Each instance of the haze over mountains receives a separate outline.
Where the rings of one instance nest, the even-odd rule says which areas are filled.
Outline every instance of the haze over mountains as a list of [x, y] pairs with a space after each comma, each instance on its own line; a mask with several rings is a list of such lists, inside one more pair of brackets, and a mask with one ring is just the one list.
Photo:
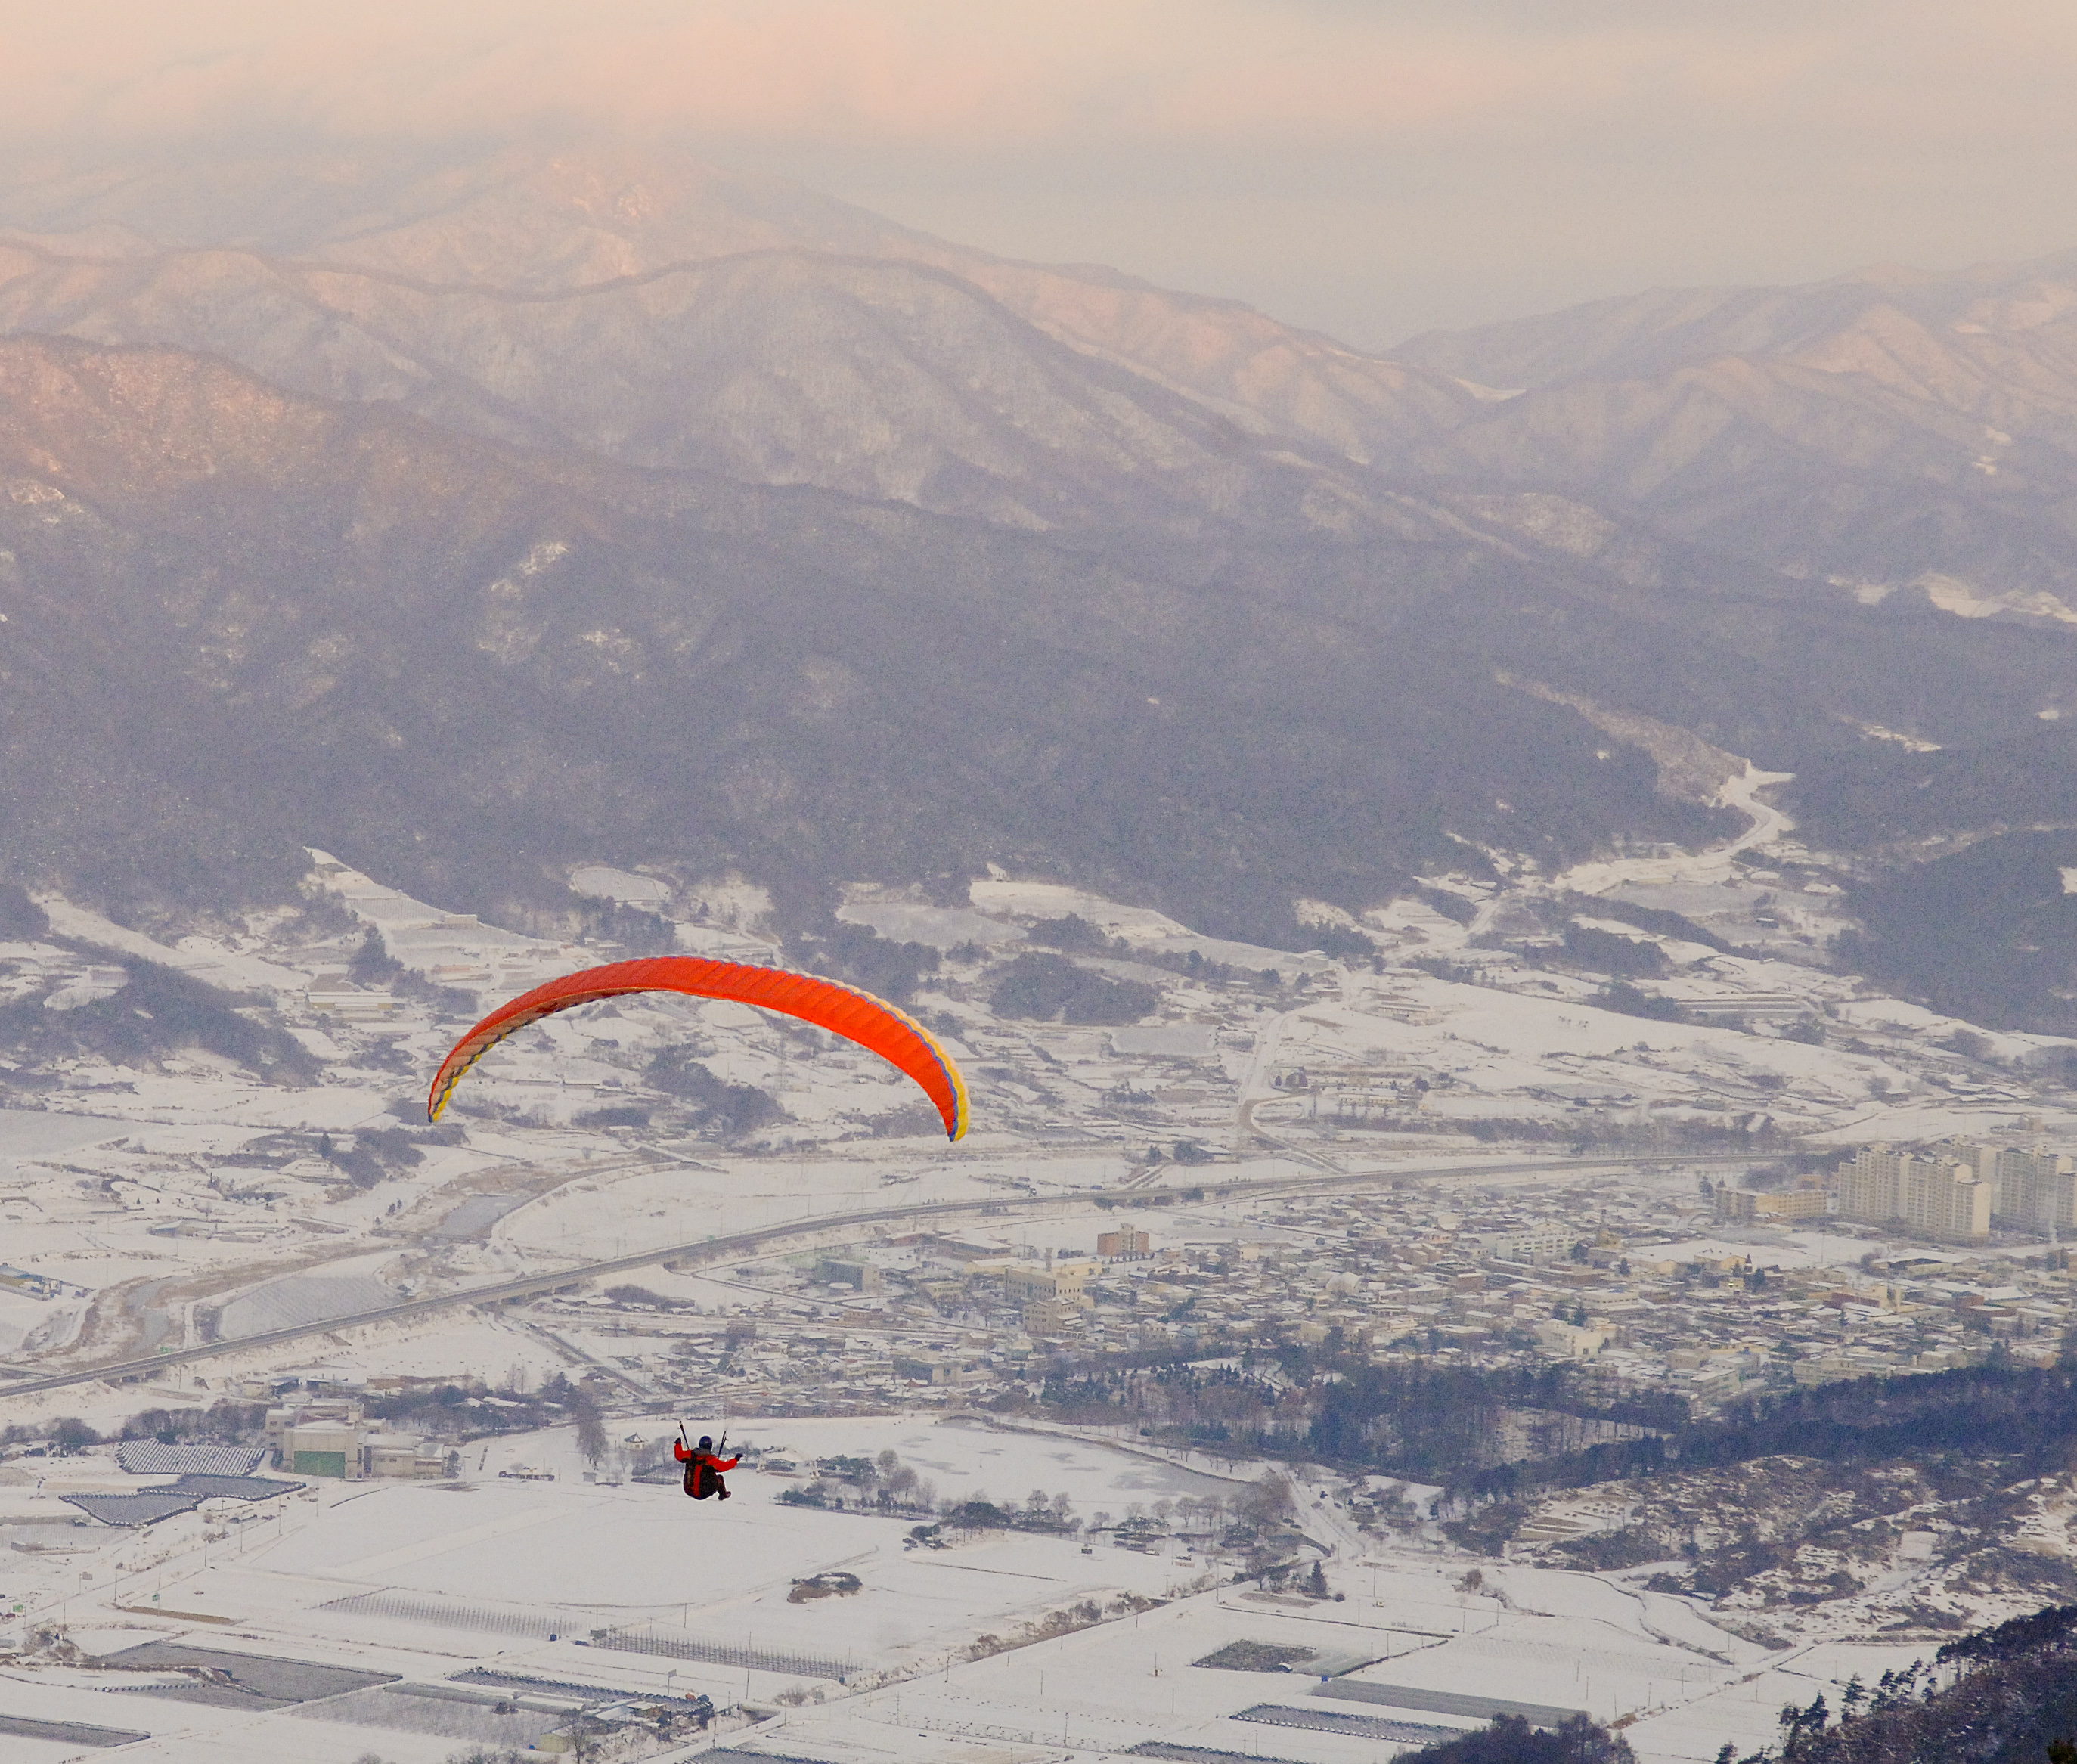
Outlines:
[[[23, 173], [0, 188], [0, 611], [12, 869], [200, 899], [293, 867], [302, 843], [492, 911], [580, 859], [747, 868], [805, 902], [846, 880], [951, 878], [992, 862], [1078, 875], [1223, 928], [1292, 940], [1297, 897], [1360, 907], [1417, 877], [1709, 833], [1653, 722], [1797, 777], [1794, 806], [1813, 842], [1865, 857], [1892, 979], [2029, 1024], [2075, 1021], [2059, 867], [2077, 862], [2070, 728], [2077, 714], [2077, 255], [1943, 277], [1876, 271], [1798, 289], [1659, 292], [1366, 355], [1231, 303], [1159, 290], [1101, 268], [1018, 264], [929, 238], [795, 186], [661, 156], [510, 149], [472, 157], [313, 157]], [[1939, 859], [1962, 843], [1983, 913], [1958, 955]]]

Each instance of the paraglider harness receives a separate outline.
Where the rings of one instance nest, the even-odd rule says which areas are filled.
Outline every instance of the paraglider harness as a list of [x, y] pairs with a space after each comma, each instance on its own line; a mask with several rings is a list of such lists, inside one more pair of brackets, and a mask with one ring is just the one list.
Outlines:
[[723, 1500], [730, 1497], [719, 1472], [735, 1467], [740, 1458], [722, 1460], [720, 1452], [726, 1450], [726, 1434], [725, 1430], [719, 1449], [713, 1447], [710, 1440], [703, 1435], [698, 1448], [689, 1446], [683, 1423], [680, 1425], [680, 1441], [674, 1448], [674, 1455], [685, 1464], [683, 1484], [685, 1495], [695, 1500], [705, 1500], [718, 1494]]

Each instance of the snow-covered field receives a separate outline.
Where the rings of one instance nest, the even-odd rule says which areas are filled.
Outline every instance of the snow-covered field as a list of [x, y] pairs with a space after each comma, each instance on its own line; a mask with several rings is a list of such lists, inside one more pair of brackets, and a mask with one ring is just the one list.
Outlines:
[[[16, 1525], [85, 1547], [80, 1555], [9, 1558], [16, 1587], [62, 1581], [73, 1636], [95, 1655], [167, 1636], [195, 1645], [441, 1683], [472, 1669], [768, 1704], [785, 1690], [817, 1698], [783, 1712], [783, 1733], [735, 1741], [840, 1764], [969, 1757], [975, 1741], [1093, 1757], [1155, 1740], [1315, 1764], [1356, 1764], [1379, 1755], [1379, 1739], [1289, 1722], [1328, 1715], [1449, 1730], [1481, 1724], [1476, 1713], [1391, 1700], [1405, 1689], [1635, 1717], [1628, 1731], [1647, 1764], [1711, 1758], [1725, 1738], [1759, 1744], [1782, 1702], [1909, 1658], [1909, 1650], [1835, 1646], [1774, 1654], [1715, 1627], [1686, 1601], [1641, 1591], [1642, 1574], [1600, 1576], [1490, 1564], [1476, 1590], [1465, 1589], [1463, 1559], [1359, 1537], [1323, 1483], [1301, 1487], [1299, 1521], [1322, 1547], [1338, 1601], [1265, 1596], [1232, 1584], [1189, 1591], [1206, 1562], [1174, 1541], [1154, 1554], [1070, 1537], [985, 1533], [951, 1550], [904, 1547], [909, 1521], [780, 1505], [785, 1476], [739, 1470], [732, 1501], [694, 1507], [672, 1486], [589, 1484], [566, 1431], [505, 1438], [470, 1452], [463, 1487], [316, 1483], [205, 1544], [195, 1515], [136, 1534]], [[731, 1440], [799, 1454], [897, 1453], [948, 1492], [1019, 1498], [1033, 1487], [1063, 1492], [1083, 1518], [1185, 1494], [1238, 1491], [1262, 1466], [1191, 1467], [1123, 1445], [962, 1418], [745, 1423]], [[453, 1737], [363, 1724], [368, 1710], [417, 1711], [414, 1700], [353, 1701], [354, 1721], [327, 1719], [324, 1704], [252, 1712], [114, 1690], [116, 1674], [24, 1672], [0, 1665], [0, 1713], [150, 1731], [127, 1755], [169, 1764], [273, 1755], [343, 1764], [371, 1749], [398, 1764], [431, 1764], [456, 1749]], [[976, 1661], [959, 1658], [977, 1635], [1003, 1637], [1087, 1600], [1111, 1608], [1126, 1594], [1165, 1603]], [[1331, 1687], [1300, 1668], [1282, 1675], [1193, 1666], [1236, 1641], [1333, 1656]], [[614, 1648], [617, 1633], [755, 1650], [767, 1663], [745, 1667]], [[794, 1581], [840, 1569], [864, 1583], [855, 1596], [789, 1603]], [[772, 1667], [771, 1657], [843, 1663], [851, 1681]], [[0, 1492], [1, 1525], [52, 1499]], [[134, 1485], [104, 1464], [87, 1482]], [[501, 1479], [520, 1464], [555, 1481]], [[0, 1749], [10, 1760], [66, 1754]]]

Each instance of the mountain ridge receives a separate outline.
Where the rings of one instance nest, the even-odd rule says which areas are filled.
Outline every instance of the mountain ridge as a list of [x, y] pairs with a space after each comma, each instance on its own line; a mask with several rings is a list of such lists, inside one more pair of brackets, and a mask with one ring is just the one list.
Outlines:
[[[1059, 341], [1132, 367], [1230, 417], [1247, 412], [1269, 432], [1317, 440], [1366, 460], [1411, 429], [1391, 406], [1403, 396], [1434, 414], [1476, 402], [1451, 378], [1404, 368], [1276, 322], [1238, 302], [1171, 291], [1103, 266], [1028, 264], [940, 240], [781, 179], [718, 169], [681, 154], [514, 148], [429, 173], [398, 164], [375, 194], [403, 215], [372, 215], [337, 196], [349, 159], [328, 155], [234, 166], [220, 184], [259, 183], [245, 201], [162, 168], [106, 168], [96, 177], [20, 181], [0, 189], [0, 225], [50, 231], [114, 225], [161, 243], [238, 246], [279, 258], [322, 257], [373, 273], [409, 274], [432, 285], [485, 285], [563, 292], [672, 264], [696, 264], [747, 248], [800, 248], [922, 263], [961, 277]], [[1277, 381], [1278, 395], [1249, 397], [1249, 368]]]
[[297, 390], [397, 403], [450, 426], [523, 444], [572, 447], [639, 465], [719, 470], [750, 482], [801, 482], [1029, 526], [1221, 519], [1238, 500], [1255, 522], [1344, 527], [1390, 515], [1324, 448], [1309, 460], [1261, 444], [1197, 399], [1058, 344], [950, 272], [913, 263], [771, 249], [664, 266], [566, 293], [438, 285], [201, 247], [106, 262], [0, 240], [0, 331], [194, 348], [241, 362]]
[[1869, 266], [1814, 282], [1760, 287], [1715, 286], [1671, 287], [1606, 297], [1552, 312], [1459, 331], [1431, 330], [1395, 345], [1392, 355], [1502, 385], [1525, 387], [1586, 375], [1628, 377], [1720, 355], [1779, 352], [1879, 307], [1892, 306], [1922, 319], [1967, 322], [1963, 302], [1980, 303], [1985, 287], [2007, 290], [2077, 275], [2077, 248], [2014, 263], [1981, 263], [1946, 272]]
[[[1521, 594], [1521, 566], [1440, 522], [1423, 539], [1337, 550], [1356, 593], [1322, 592], [1304, 558], [1263, 549], [1196, 585], [1134, 570], [1117, 555], [808, 489], [774, 490], [509, 449], [377, 408], [308, 400], [224, 363], [176, 352], [19, 338], [0, 342], [0, 542], [9, 555], [0, 652], [15, 865], [74, 877], [107, 855], [75, 825], [81, 801], [172, 855], [221, 821], [270, 842], [269, 874], [306, 843], [373, 859], [473, 906], [543, 886], [544, 863], [593, 858], [744, 867], [809, 895], [844, 876], [902, 878], [998, 860], [1115, 881], [1230, 927], [1288, 927], [1291, 892], [1356, 898], [1411, 867], [1459, 860], [1507, 824], [1564, 856], [1632, 824], [1695, 837], [1709, 818], [1659, 797], [1643, 755], [1595, 763], [1590, 725], [1495, 684], [1437, 627]], [[1554, 613], [1617, 627], [1553, 580]], [[1562, 780], [1567, 755], [1592, 769], [1591, 794]], [[1483, 776], [1487, 806], [1464, 801], [1463, 783]]]
[[[1021, 264], [949, 244], [778, 181], [721, 173], [679, 157], [511, 150], [428, 178], [394, 171], [395, 193], [358, 204], [295, 160], [257, 171], [261, 240], [360, 264], [352, 271], [282, 267], [293, 277], [368, 276], [357, 302], [400, 328], [356, 340], [354, 314], [321, 307], [303, 337], [268, 356], [225, 334], [228, 290], [193, 290], [170, 310], [71, 325], [14, 281], [14, 327], [213, 348], [285, 377], [329, 396], [355, 389], [311, 365], [359, 350], [375, 393], [414, 398], [423, 414], [530, 444], [622, 445], [603, 413], [536, 408], [452, 343], [539, 354], [523, 338], [492, 339], [461, 306], [510, 295], [615, 305], [594, 324], [586, 389], [656, 397], [686, 356], [658, 330], [698, 318], [642, 319], [631, 277], [722, 280], [714, 252], [750, 239], [810, 252], [837, 244], [953, 277], [1013, 321], [1130, 376], [1130, 402], [1179, 395], [1254, 440], [1266, 481], [1289, 445], [1342, 481], [1330, 498], [1330, 526], [1370, 500], [1359, 476], [1556, 490], [1794, 576], [1988, 609], [1988, 617], [2058, 618], [2077, 601], [2077, 561], [2062, 493], [2077, 439], [2077, 284], [2055, 281], [2074, 254], [1940, 274], [1863, 271], [1799, 289], [1660, 290], [1468, 333], [1412, 340], [1391, 360], [1280, 325], [1236, 303], [1172, 293], [1113, 272]], [[807, 452], [847, 457], [818, 476], [764, 445], [793, 419], [789, 410], [755, 410], [733, 437], [712, 404], [691, 411], [676, 439], [649, 418], [639, 461], [714, 467], [769, 482], [801, 474], [851, 493], [912, 498], [933, 482], [938, 508], [1022, 523], [1115, 522], [1118, 504], [1088, 490], [1118, 456], [1097, 449], [1079, 485], [1021, 485], [1013, 439], [935, 447], [951, 476], [884, 441], [929, 427], [839, 389], [801, 437]], [[177, 218], [203, 199], [170, 172], [80, 199], [0, 192], [0, 220], [139, 227], [169, 202]], [[418, 279], [451, 315], [400, 316], [373, 292], [375, 277], [466, 260], [498, 296]], [[851, 291], [834, 285], [797, 308], [802, 333], [767, 336], [768, 355], [812, 358]], [[614, 239], [614, 280], [572, 286], [588, 257], [570, 242], [603, 229]], [[1214, 487], [1155, 519], [1177, 535], [1229, 492]], [[939, 413], [956, 410], [963, 357], [934, 363]], [[209, 231], [192, 216], [160, 235]], [[457, 226], [470, 244], [434, 249]], [[862, 460], [876, 428], [884, 457]], [[1194, 426], [1163, 409], [1156, 426]], [[1524, 350], [1550, 358], [1523, 372]]]
[[[1935, 276], [1869, 272], [1801, 289], [1666, 290], [1371, 356], [1251, 311], [1092, 267], [1023, 264], [951, 245], [793, 186], [666, 160], [522, 150], [366, 167], [316, 160], [0, 183], [1, 508], [0, 705], [8, 721], [11, 868], [224, 876], [315, 843], [443, 897], [494, 908], [566, 859], [743, 867], [807, 901], [843, 880], [951, 877], [993, 861], [1083, 880], [1265, 943], [1289, 934], [1295, 896], [1356, 908], [1413, 876], [1574, 859], [1627, 838], [1689, 842], [1721, 830], [1620, 731], [1657, 727], [1796, 777], [1791, 807], [1862, 880], [1888, 973], [1952, 998], [1970, 950], [2015, 975], [2042, 921], [2038, 853], [1977, 859], [2015, 904], [1950, 937], [1938, 887], [1886, 888], [1921, 858], [2011, 838], [2074, 788], [2059, 720], [2077, 716], [2077, 256]], [[2012, 1001], [2038, 1022], [2066, 1009], [2051, 985]]]

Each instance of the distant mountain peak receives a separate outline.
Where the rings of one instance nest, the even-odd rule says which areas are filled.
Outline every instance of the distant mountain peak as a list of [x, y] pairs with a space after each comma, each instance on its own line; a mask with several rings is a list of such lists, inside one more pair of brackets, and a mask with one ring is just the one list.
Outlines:
[[[1451, 376], [1393, 363], [1276, 321], [1240, 302], [1172, 292], [1104, 266], [1024, 264], [939, 239], [782, 178], [718, 168], [680, 151], [564, 143], [413, 156], [397, 151], [105, 166], [59, 176], [48, 168], [0, 185], [0, 223], [68, 256], [139, 257], [142, 239], [164, 247], [239, 248], [294, 264], [325, 264], [434, 287], [493, 289], [527, 295], [562, 295], [759, 251], [791, 250], [922, 266], [958, 277], [1056, 342], [1142, 377], [1250, 430], [1326, 447], [1360, 463], [1377, 460], [1475, 410], [1479, 400]], [[198, 329], [129, 330], [105, 314], [91, 333], [109, 340], [189, 341], [247, 360], [238, 343], [208, 341]], [[349, 397], [361, 395], [344, 382], [328, 388], [306, 376], [296, 383]]]

